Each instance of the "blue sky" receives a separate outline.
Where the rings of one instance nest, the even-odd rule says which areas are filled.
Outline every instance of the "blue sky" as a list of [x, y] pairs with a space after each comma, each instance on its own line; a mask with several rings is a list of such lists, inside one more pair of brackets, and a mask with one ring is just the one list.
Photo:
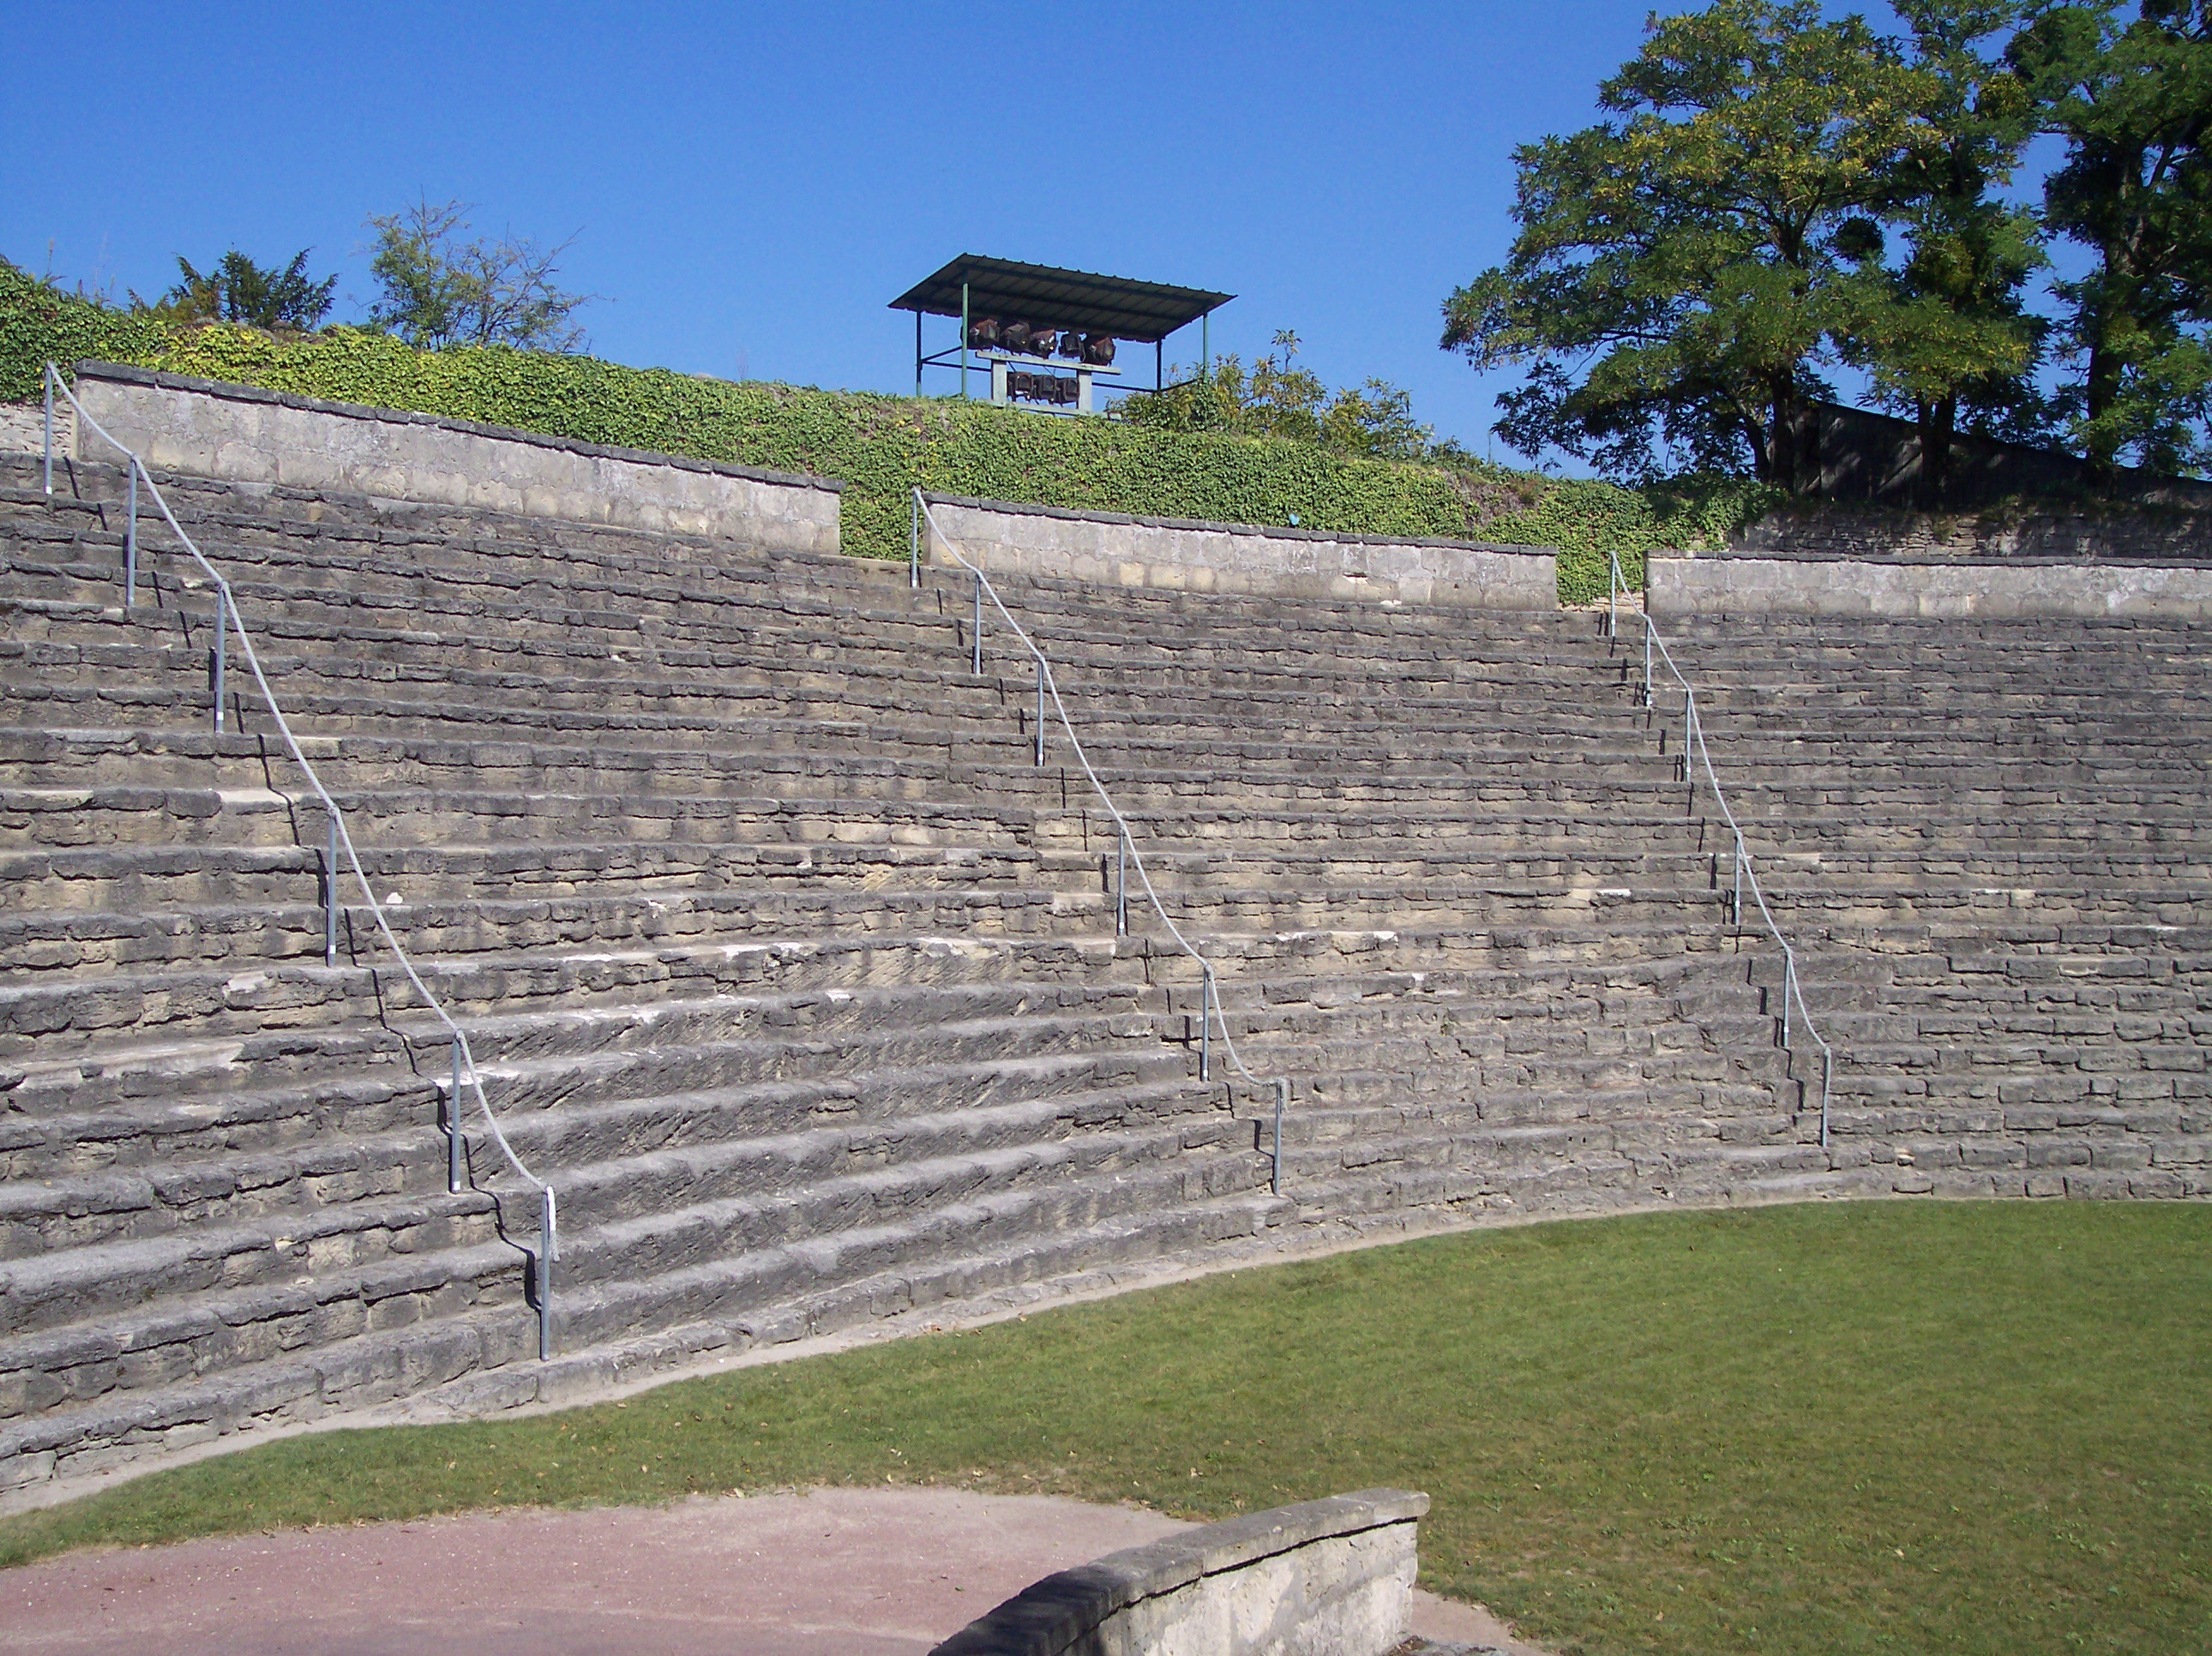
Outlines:
[[885, 301], [963, 250], [1236, 292], [1213, 325], [1214, 349], [1259, 354], [1279, 327], [1299, 331], [1307, 363], [1334, 384], [1378, 373], [1410, 389], [1418, 416], [1481, 452], [1498, 389], [1437, 347], [1443, 296], [1505, 251], [1515, 143], [1588, 124], [1597, 81], [1637, 51], [1647, 5], [1613, 0], [1521, 0], [1473, 6], [1049, 6], [112, 5], [15, 6], [7, 28], [16, 64], [0, 128], [16, 178], [0, 203], [0, 254], [65, 282], [154, 294], [173, 280], [176, 252], [204, 264], [234, 243], [265, 263], [312, 246], [313, 270], [340, 274], [338, 319], [367, 306], [364, 219], [424, 196], [477, 203], [477, 228], [556, 240], [574, 234], [563, 285], [608, 296], [581, 312], [597, 354], [624, 363], [842, 387], [911, 390], [912, 319]]

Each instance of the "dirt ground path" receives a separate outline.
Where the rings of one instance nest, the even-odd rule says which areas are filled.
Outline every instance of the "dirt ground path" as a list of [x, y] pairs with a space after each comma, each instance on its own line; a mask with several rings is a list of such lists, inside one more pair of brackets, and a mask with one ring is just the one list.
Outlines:
[[[1040, 1496], [997, 1496], [944, 1489], [834, 1489], [791, 1495], [695, 1499], [674, 1507], [565, 1512], [528, 1510], [196, 1541], [159, 1548], [84, 1552], [0, 1573], [0, 1643], [20, 1656], [911, 1656], [920, 1653], [1039, 1577], [1187, 1527], [1153, 1513]], [[1418, 1594], [1414, 1629], [1432, 1638], [1538, 1655], [1473, 1608]]]

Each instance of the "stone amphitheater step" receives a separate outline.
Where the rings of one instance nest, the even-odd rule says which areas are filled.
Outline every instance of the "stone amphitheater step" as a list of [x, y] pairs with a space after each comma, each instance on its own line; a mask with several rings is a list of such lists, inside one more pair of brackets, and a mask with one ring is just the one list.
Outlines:
[[[712, 892], [738, 883], [751, 891], [1042, 887], [1058, 892], [1108, 894], [1115, 878], [1115, 858], [1106, 851], [1032, 850], [1024, 846], [679, 840], [471, 843], [447, 839], [435, 845], [359, 846], [362, 870], [380, 892], [403, 887], [410, 901], [452, 901], [479, 892], [540, 895]], [[1154, 844], [1145, 858], [1157, 882], [1172, 891], [1243, 892], [1261, 885], [1314, 890], [1384, 887], [1387, 882], [1566, 882], [1568, 889], [1711, 885], [1712, 857], [1689, 848], [1594, 847], [1575, 841], [1531, 846], [1504, 834], [1363, 846], [1360, 852], [1180, 851]], [[284, 843], [193, 846], [171, 842], [0, 851], [0, 911], [58, 916], [228, 904], [282, 905], [322, 898], [325, 850]], [[1769, 888], [1786, 889], [1788, 878], [1816, 871], [1833, 878], [1841, 859], [1800, 857], [1768, 864]], [[2108, 875], [2162, 871], [2154, 858], [2106, 858]], [[1861, 858], [1857, 878], [1884, 879], [1897, 862]], [[2000, 864], [2015, 877], [2035, 871], [2017, 854]], [[341, 863], [346, 886], [357, 894], [349, 867]]]
[[[691, 940], [775, 938], [811, 932], [1087, 937], [1112, 925], [1113, 898], [1102, 890], [976, 889], [919, 880], [900, 889], [845, 889], [670, 890], [451, 899], [388, 892], [375, 915], [408, 951], [455, 962], [526, 949], [672, 946]], [[1677, 886], [1629, 886], [1474, 877], [1225, 890], [1203, 883], [1172, 892], [1168, 911], [1184, 929], [1346, 928], [1392, 914], [1404, 924], [1542, 924], [1566, 915], [1601, 914], [1617, 923], [1712, 924], [1723, 905], [1697, 870], [1680, 870]], [[54, 981], [161, 968], [199, 969], [324, 961], [328, 921], [320, 904], [295, 903], [0, 914], [0, 948], [15, 964]], [[1917, 901], [1900, 895], [1854, 907], [1849, 915], [2022, 909], [2091, 919], [2087, 899], [2066, 903], [2055, 893], [2030, 906], [2008, 892], [1985, 903]], [[371, 966], [384, 945], [374, 919], [350, 878], [342, 885], [335, 949], [339, 961]], [[0, 1010], [0, 1031], [11, 1027], [13, 1015]]]

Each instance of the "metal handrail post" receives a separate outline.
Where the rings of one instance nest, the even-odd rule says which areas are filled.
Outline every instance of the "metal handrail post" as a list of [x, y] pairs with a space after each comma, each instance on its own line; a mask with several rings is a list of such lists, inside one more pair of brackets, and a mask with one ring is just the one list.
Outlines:
[[1116, 937], [1125, 937], [1128, 935], [1127, 872], [1129, 843], [1127, 832], [1125, 827], [1119, 833], [1118, 839], [1115, 890]]
[[445, 1124], [448, 1143], [448, 1193], [459, 1194], [462, 1187], [463, 1141], [459, 1117], [463, 1083], [464, 1053], [461, 1040], [457, 1035], [452, 1041], [452, 1079]]
[[1210, 968], [1201, 973], [1200, 1036], [1200, 1079], [1203, 1082], [1210, 1080], [1210, 1038], [1212, 976]]
[[1644, 680], [1643, 688], [1643, 705], [1647, 708], [1653, 707], [1653, 627], [1651, 619], [1647, 610], [1645, 618]]
[[1281, 1191], [1282, 1132], [1289, 1089], [1288, 1077], [1278, 1077], [1275, 1083], [1276, 1094], [1273, 1117], [1273, 1135], [1271, 1180], [1271, 1193], [1279, 1197]]
[[1791, 1002], [1795, 988], [1794, 959], [1785, 951], [1785, 969], [1783, 995], [1782, 1020], [1782, 1032], [1783, 1044], [1785, 1049], [1791, 1049]]
[[550, 1360], [552, 1351], [551, 1303], [553, 1279], [552, 1268], [558, 1253], [555, 1196], [551, 1186], [546, 1184], [541, 1189], [541, 1231], [538, 1267], [539, 1356], [541, 1362]]
[[338, 824], [337, 816], [328, 816], [327, 843], [324, 863], [325, 904], [325, 956], [326, 967], [335, 967], [337, 961], [338, 921]]
[[1820, 1146], [1825, 1149], [1829, 1146], [1829, 1096], [1832, 1070], [1832, 1051], [1823, 1044], [1823, 1071], [1820, 1110]]
[[135, 608], [135, 591], [137, 556], [137, 505], [139, 466], [134, 456], [128, 469], [128, 501], [125, 550], [125, 610]]
[[1622, 582], [1617, 548], [1609, 549], [1608, 614], [1607, 637], [1610, 641], [1617, 638], [1617, 597]]
[[44, 419], [43, 439], [43, 485], [45, 495], [50, 500], [52, 493], [52, 467], [54, 389], [56, 371], [52, 364], [48, 362], [43, 378], [43, 400]]
[[1740, 834], [1734, 840], [1734, 888], [1731, 904], [1731, 925], [1738, 931], [1741, 930], [1741, 901], [1745, 848]]
[[918, 500], [912, 505], [910, 529], [910, 588], [919, 590], [919, 555], [921, 514]]
[[1698, 713], [1692, 695], [1686, 688], [1685, 696], [1686, 733], [1684, 756], [1684, 773], [1688, 789], [1688, 807], [1694, 812], [1697, 791], [1696, 773], [1692, 761], [1702, 747], [1702, 738]]
[[980, 677], [981, 658], [982, 592], [982, 578], [980, 569], [975, 573], [971, 640], [972, 646], [972, 673]]
[[1036, 713], [1035, 749], [1035, 765], [1039, 767], [1043, 767], [1045, 757], [1045, 678], [1042, 660], [1040, 657], [1037, 666]]
[[228, 598], [227, 589], [219, 585], [216, 589], [216, 629], [212, 654], [211, 684], [213, 697], [213, 731], [220, 737], [224, 728], [223, 705], [225, 685]]

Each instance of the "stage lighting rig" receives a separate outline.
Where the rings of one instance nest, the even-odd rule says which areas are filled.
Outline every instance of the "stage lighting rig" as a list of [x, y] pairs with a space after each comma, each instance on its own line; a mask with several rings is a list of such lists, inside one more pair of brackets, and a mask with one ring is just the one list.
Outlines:
[[[916, 313], [916, 394], [927, 367], [959, 368], [963, 396], [971, 364], [989, 372], [994, 402], [1026, 402], [1086, 414], [1094, 411], [1093, 389], [1115, 390], [1117, 341], [1151, 343], [1156, 353], [1154, 392], [1162, 389], [1165, 337], [1193, 321], [1201, 324], [1200, 362], [1211, 362], [1203, 326], [1211, 312], [1232, 295], [963, 254], [891, 303]], [[923, 348], [923, 318], [931, 314], [955, 318], [960, 326], [954, 346], [929, 354]]]

